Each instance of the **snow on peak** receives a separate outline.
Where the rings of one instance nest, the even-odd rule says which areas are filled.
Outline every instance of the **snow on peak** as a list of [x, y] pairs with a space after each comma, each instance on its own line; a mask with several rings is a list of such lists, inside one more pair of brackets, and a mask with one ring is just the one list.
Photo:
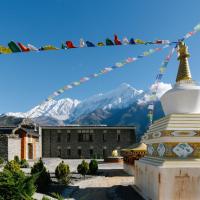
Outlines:
[[[72, 99], [68, 98], [57, 100], [51, 100], [35, 107], [29, 111], [24, 113], [19, 112], [17, 113], [7, 113], [4, 115], [26, 118], [26, 117], [35, 118], [51, 118], [62, 121], [67, 120], [72, 121], [76, 119], [82, 115], [85, 115], [94, 111], [98, 109], [104, 109], [102, 110], [111, 109], [118, 109], [127, 107], [134, 103], [142, 104], [146, 104], [150, 99], [150, 95], [142, 90], [138, 90], [126, 83], [123, 83], [117, 88], [108, 92], [95, 95], [89, 98], [82, 101], [82, 102], [76, 99]], [[167, 90], [171, 89], [171, 84], [167, 84], [160, 82], [157, 95], [159, 99]], [[155, 88], [154, 84], [150, 88], [150, 92]]]
[[64, 99], [61, 99], [57, 101], [55, 100], [51, 100], [43, 103], [35, 107], [29, 111], [25, 113], [17, 112], [19, 113], [6, 113], [6, 115], [10, 116], [21, 117], [23, 118], [28, 117], [33, 118], [44, 117], [50, 117], [59, 120], [67, 120], [69, 117], [72, 111], [80, 102], [79, 100], [75, 99], [75, 100], [68, 98]]
[[75, 109], [73, 114], [73, 118], [76, 118], [81, 115], [90, 113], [91, 112], [97, 109], [113, 109], [126, 107], [128, 106], [141, 96], [144, 92], [141, 90], [137, 90], [129, 85], [130, 84], [123, 83], [117, 88], [108, 92], [103, 94], [99, 94], [91, 97], [81, 102]]

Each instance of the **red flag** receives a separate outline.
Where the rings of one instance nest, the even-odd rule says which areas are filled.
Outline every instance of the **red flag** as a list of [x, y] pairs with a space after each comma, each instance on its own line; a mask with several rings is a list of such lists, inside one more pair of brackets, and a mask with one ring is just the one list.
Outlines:
[[117, 35], [114, 35], [114, 39], [115, 45], [121, 45], [122, 44], [120, 40], [119, 40]]
[[29, 48], [25, 46], [21, 43], [18, 42], [19, 47], [21, 48], [22, 52], [26, 52], [31, 50]]
[[73, 45], [72, 41], [66, 41], [67, 48], [77, 48]]

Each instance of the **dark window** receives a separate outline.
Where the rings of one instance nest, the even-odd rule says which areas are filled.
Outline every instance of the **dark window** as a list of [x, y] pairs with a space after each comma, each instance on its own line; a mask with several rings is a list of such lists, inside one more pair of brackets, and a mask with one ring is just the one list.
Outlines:
[[104, 132], [102, 136], [103, 142], [107, 141], [105, 139], [105, 135]]
[[67, 156], [71, 156], [71, 149], [69, 147], [67, 150]]
[[106, 149], [103, 149], [103, 157], [106, 157]]
[[69, 133], [67, 133], [67, 142], [70, 142], [71, 136], [71, 134]]
[[117, 142], [120, 142], [121, 136], [120, 138], [120, 133], [118, 133], [117, 136]]
[[90, 149], [90, 157], [92, 157], [94, 152], [93, 149]]
[[58, 148], [58, 157], [61, 157], [61, 148]]
[[93, 135], [90, 133], [79, 133], [78, 137], [78, 141], [80, 142], [89, 141], [93, 141]]
[[82, 155], [82, 150], [80, 149], [78, 149], [78, 153], [79, 159]]
[[61, 135], [59, 133], [57, 136], [57, 142], [61, 142]]

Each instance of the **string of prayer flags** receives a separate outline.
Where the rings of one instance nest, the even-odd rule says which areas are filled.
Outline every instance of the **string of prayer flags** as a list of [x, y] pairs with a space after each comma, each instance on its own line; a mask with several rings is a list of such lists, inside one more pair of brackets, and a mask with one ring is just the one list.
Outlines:
[[157, 98], [157, 94], [160, 82], [164, 74], [164, 71], [165, 73], [169, 62], [173, 55], [177, 46], [177, 45], [174, 47], [173, 47], [165, 58], [161, 65], [159, 69], [159, 73], [157, 74], [156, 79], [154, 83], [154, 89], [153, 87], [149, 98], [150, 100], [148, 107], [148, 113], [147, 117], [149, 118], [149, 124], [151, 125], [153, 121], [154, 102], [155, 102]]
[[127, 64], [134, 62], [139, 59], [143, 58], [161, 50], [169, 47], [170, 45], [168, 44], [160, 48], [148, 49], [150, 50], [145, 51], [141, 54], [135, 57], [129, 57], [123, 61], [115, 63], [113, 66], [110, 66], [102, 69], [98, 72], [81, 78], [77, 81], [75, 81], [61, 88], [56, 91], [45, 100], [48, 101], [60, 95], [65, 91], [71, 89], [80, 85], [90, 80], [98, 77], [104, 74], [106, 74], [114, 70], [115, 69], [123, 67]]

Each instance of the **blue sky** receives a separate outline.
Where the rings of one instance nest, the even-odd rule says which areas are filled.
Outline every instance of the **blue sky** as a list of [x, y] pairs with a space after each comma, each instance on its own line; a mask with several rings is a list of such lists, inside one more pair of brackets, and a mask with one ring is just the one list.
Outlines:
[[[115, 33], [121, 38], [125, 36], [129, 38], [132, 37], [147, 40], [163, 39], [176, 40], [192, 29], [196, 24], [200, 22], [200, 1], [172, 0], [165, 1], [153, 0], [98, 0], [28, 0], [0, 0], [0, 16], [1, 20], [0, 35], [0, 44], [5, 45], [12, 40], [21, 42], [25, 44], [29, 43], [39, 47], [45, 44], [51, 44], [60, 47], [61, 43], [71, 39], [76, 44], [78, 44], [80, 37], [93, 42], [104, 41], [107, 37], [112, 38]], [[110, 47], [94, 48], [76, 49], [65, 51], [57, 51], [36, 53], [3, 55], [0, 56], [0, 90], [1, 94], [0, 103], [0, 113], [11, 111], [26, 111], [38, 104], [51, 94], [55, 90], [73, 81], [77, 80], [81, 77], [95, 72], [102, 68], [109, 66], [130, 56], [136, 56], [143, 51], [151, 47], [149, 46], [121, 46], [119, 47]], [[122, 83], [126, 82], [138, 89], [142, 89], [146, 90], [153, 82], [158, 71], [160, 64], [169, 50], [168, 48], [163, 51], [128, 65], [124, 68], [116, 70], [104, 76], [102, 76], [64, 93], [61, 98], [65, 97], [84, 99], [97, 93], [108, 91], [117, 87]], [[191, 55], [190, 64], [193, 76], [196, 81], [200, 81], [200, 56], [200, 33], [187, 40]], [[163, 79], [163, 82], [174, 83], [177, 70], [178, 63], [175, 55], [169, 64], [167, 72]]]

